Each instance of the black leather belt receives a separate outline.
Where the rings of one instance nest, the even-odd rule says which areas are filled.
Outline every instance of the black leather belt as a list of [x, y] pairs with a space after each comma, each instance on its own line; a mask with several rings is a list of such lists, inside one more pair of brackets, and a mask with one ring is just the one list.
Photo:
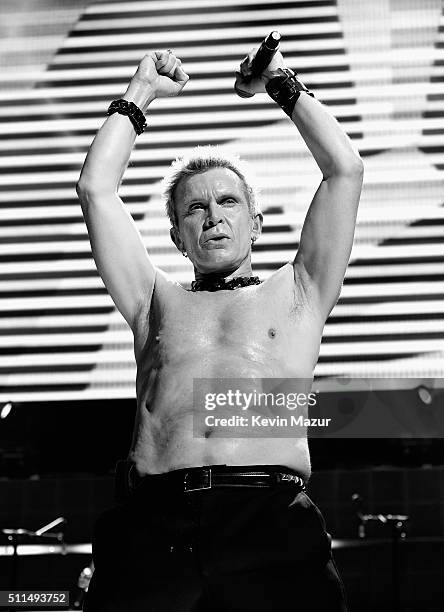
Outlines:
[[305, 483], [302, 477], [282, 466], [231, 466], [223, 465], [196, 467], [176, 470], [162, 474], [142, 476], [138, 474], [134, 463], [130, 461], [119, 461], [116, 467], [116, 501], [125, 501], [142, 483], [155, 486], [159, 485], [173, 488], [177, 491], [182, 491], [186, 493], [223, 487], [242, 488], [269, 488], [279, 486], [291, 487], [295, 492], [305, 491]]
[[249, 470], [248, 469], [224, 471], [224, 468], [204, 467], [200, 468], [194, 468], [184, 473], [184, 492], [189, 492], [224, 487], [261, 488], [270, 488], [280, 485], [291, 486], [301, 491], [305, 491], [305, 484], [303, 479], [299, 476], [295, 474], [283, 472], [277, 472], [270, 470], [263, 471]]

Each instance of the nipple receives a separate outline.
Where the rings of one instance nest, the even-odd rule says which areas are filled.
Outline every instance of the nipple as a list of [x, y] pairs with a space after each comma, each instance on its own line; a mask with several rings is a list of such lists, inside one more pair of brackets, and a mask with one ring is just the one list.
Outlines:
[[275, 337], [277, 333], [275, 329], [274, 328], [270, 328], [268, 331], [268, 334], [270, 338], [274, 338]]

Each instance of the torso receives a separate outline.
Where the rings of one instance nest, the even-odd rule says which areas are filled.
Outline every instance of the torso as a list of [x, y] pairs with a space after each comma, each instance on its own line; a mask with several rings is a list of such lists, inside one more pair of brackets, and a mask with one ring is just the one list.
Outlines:
[[210, 427], [201, 427], [193, 433], [193, 416], [199, 408], [193, 406], [193, 379], [202, 378], [258, 379], [263, 378], [296, 378], [305, 380], [308, 393], [318, 357], [323, 325], [307, 293], [295, 279], [293, 266], [287, 263], [263, 283], [231, 291], [203, 292], [190, 293], [158, 272], [150, 307], [141, 312], [134, 330], [137, 371], [137, 416], [130, 458], [134, 460], [139, 474], [160, 473], [185, 467], [217, 464], [238, 465], [273, 464], [286, 465], [308, 478], [310, 471], [309, 452], [306, 438], [219, 437]]

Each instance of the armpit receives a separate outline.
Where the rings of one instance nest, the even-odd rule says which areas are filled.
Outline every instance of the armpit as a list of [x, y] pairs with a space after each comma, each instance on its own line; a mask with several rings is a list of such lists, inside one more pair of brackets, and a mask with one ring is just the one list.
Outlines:
[[297, 305], [297, 312], [301, 313], [302, 311], [311, 313], [319, 319], [321, 311], [319, 301], [319, 295], [316, 287], [312, 280], [304, 268], [299, 264], [295, 263], [292, 264], [294, 276], [294, 288], [295, 302]]

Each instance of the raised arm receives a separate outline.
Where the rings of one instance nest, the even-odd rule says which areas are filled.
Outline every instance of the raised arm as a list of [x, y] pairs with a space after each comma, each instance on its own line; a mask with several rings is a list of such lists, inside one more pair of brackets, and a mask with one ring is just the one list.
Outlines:
[[[99, 273], [116, 306], [130, 326], [134, 326], [138, 313], [143, 306], [149, 305], [155, 281], [155, 269], [147, 253], [134, 221], [117, 193], [136, 137], [136, 131], [128, 117], [117, 112], [108, 117], [98, 132], [88, 152], [77, 186], [77, 190], [88, 231], [93, 255]], [[148, 54], [143, 58], [123, 97], [126, 101], [135, 103], [144, 114], [155, 98], [178, 95], [188, 80], [179, 60], [169, 51], [155, 51]]]
[[[325, 320], [336, 303], [340, 293], [352, 246], [358, 206], [362, 186], [363, 164], [349, 139], [336, 120], [323, 105], [303, 90], [294, 106], [291, 117], [312, 154], [322, 173], [322, 180], [309, 207], [302, 230], [299, 247], [294, 261], [295, 281], [302, 283], [319, 314]], [[248, 73], [254, 54], [253, 50], [241, 65], [241, 72], [237, 74], [237, 86], [251, 92], [264, 91], [267, 83], [279, 74], [279, 69], [286, 68], [282, 55], [278, 52], [260, 79], [255, 79], [245, 86], [244, 78]]]

